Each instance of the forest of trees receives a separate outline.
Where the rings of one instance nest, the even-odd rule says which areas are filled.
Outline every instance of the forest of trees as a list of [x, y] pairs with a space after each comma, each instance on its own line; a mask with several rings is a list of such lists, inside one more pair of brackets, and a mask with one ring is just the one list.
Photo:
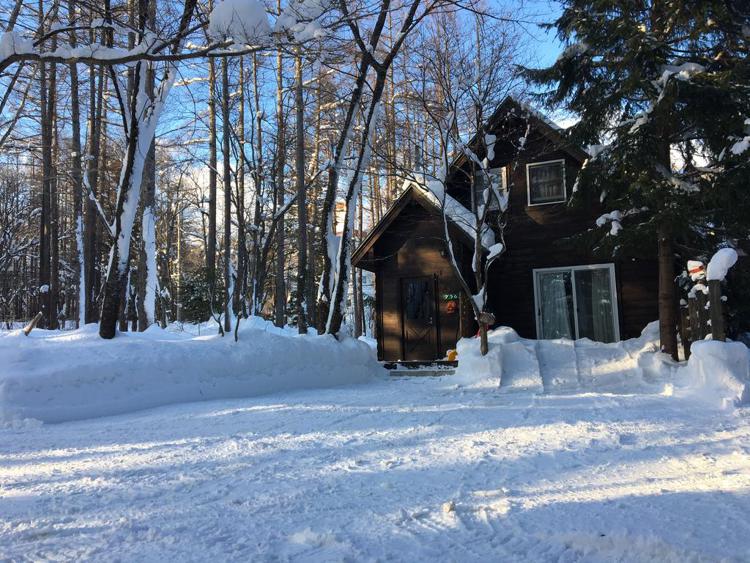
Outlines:
[[[629, 2], [625, 0], [564, 0], [550, 25], [565, 49], [548, 69], [530, 59], [533, 23], [520, 1], [510, 14], [488, 0], [274, 0], [23, 0], [0, 1], [0, 318], [8, 326], [41, 315], [39, 325], [51, 329], [98, 322], [100, 336], [111, 339], [118, 330], [143, 330], [155, 323], [214, 321], [218, 332], [235, 334], [241, 319], [253, 315], [333, 334], [369, 332], [372, 292], [370, 277], [351, 268], [351, 254], [361, 238], [399, 195], [403, 180], [419, 177], [439, 183], [456, 153], [470, 154], [467, 139], [483, 138], [482, 123], [506, 95], [530, 98], [549, 110], [560, 108], [579, 121], [565, 134], [592, 155], [575, 185], [580, 193], [591, 193], [612, 212], [590, 244], [610, 256], [632, 253], [659, 259], [662, 348], [676, 357], [676, 280], [686, 260], [747, 239], [747, 179], [750, 130], [748, 47], [750, 15], [739, 0]], [[477, 238], [473, 286], [484, 289], [483, 270], [505, 250], [499, 243], [486, 261]], [[474, 298], [476, 318], [485, 336], [484, 302]], [[488, 190], [504, 213], [508, 195]]]
[[[350, 255], [362, 235], [398, 196], [403, 180], [417, 170], [435, 171], [446, 153], [437, 116], [451, 112], [457, 124], [472, 124], [510, 93], [523, 94], [515, 65], [528, 62], [522, 46], [529, 37], [524, 24], [480, 0], [336, 1], [285, 0], [263, 5], [249, 0], [131, 0], [1, 0], [0, 9], [0, 217], [0, 320], [9, 325], [42, 314], [39, 327], [58, 328], [100, 322], [100, 335], [112, 338], [116, 330], [144, 330], [153, 323], [216, 321], [218, 331], [231, 332], [241, 318], [258, 313], [280, 325], [290, 323], [333, 333], [348, 325], [356, 335], [369, 330], [369, 279], [350, 267]], [[482, 82], [481, 95], [454, 98], [454, 91]]]

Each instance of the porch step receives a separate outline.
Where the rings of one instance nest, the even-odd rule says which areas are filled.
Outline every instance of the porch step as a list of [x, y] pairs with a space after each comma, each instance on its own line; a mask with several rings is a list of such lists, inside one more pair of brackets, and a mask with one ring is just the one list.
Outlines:
[[430, 362], [420, 361], [410, 361], [384, 362], [383, 367], [389, 371], [389, 375], [394, 376], [426, 376], [430, 377], [450, 375], [454, 374], [458, 363], [457, 361], [438, 360]]

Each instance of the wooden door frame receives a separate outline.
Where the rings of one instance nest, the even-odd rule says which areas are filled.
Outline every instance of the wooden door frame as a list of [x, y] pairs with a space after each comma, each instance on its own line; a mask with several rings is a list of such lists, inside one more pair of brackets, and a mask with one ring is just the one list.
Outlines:
[[426, 278], [432, 278], [433, 286], [433, 300], [435, 339], [434, 359], [440, 359], [440, 345], [441, 341], [440, 326], [440, 313], [438, 305], [438, 290], [439, 286], [437, 273], [432, 274], [412, 275], [403, 276], [399, 278], [400, 323], [401, 325], [400, 352], [401, 360], [406, 361], [406, 353], [405, 322], [404, 317], [405, 313], [404, 298], [404, 280]]

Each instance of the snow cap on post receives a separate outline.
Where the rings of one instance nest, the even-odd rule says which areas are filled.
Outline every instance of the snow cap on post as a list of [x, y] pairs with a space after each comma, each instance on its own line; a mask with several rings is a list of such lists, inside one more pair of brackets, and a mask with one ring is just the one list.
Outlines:
[[229, 38], [233, 39], [235, 43], [252, 44], [262, 43], [271, 36], [271, 29], [264, 6], [259, 0], [223, 0], [214, 7], [210, 14], [208, 31], [211, 37], [218, 40]]
[[700, 280], [705, 279], [706, 271], [704, 263], [700, 261], [694, 260], [687, 260], [687, 270], [690, 277], [692, 281], [696, 281]]
[[738, 256], [736, 250], [729, 248], [722, 248], [716, 252], [709, 262], [707, 269], [707, 277], [708, 281], [715, 280], [723, 281], [726, 276], [730, 268], [737, 262]]

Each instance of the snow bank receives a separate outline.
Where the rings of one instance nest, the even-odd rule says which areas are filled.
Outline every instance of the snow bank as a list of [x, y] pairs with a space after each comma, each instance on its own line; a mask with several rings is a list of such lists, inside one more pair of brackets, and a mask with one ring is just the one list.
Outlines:
[[58, 422], [119, 414], [168, 404], [224, 398], [239, 398], [289, 390], [325, 387], [366, 382], [381, 371], [371, 347], [352, 338], [339, 342], [331, 336], [300, 336], [281, 330], [272, 330], [270, 323], [255, 318], [242, 324], [238, 343], [232, 337], [198, 336], [161, 330], [155, 326], [143, 333], [122, 333], [112, 340], [99, 339], [96, 324], [68, 332], [34, 330], [28, 338], [17, 330], [0, 335], [0, 423], [13, 424], [25, 419]]
[[512, 328], [500, 327], [488, 333], [489, 350], [487, 355], [483, 356], [479, 353], [479, 338], [461, 339], [457, 345], [459, 363], [456, 374], [458, 380], [470, 384], [499, 385], [503, 391], [521, 391], [542, 392], [539, 365], [534, 349], [533, 341], [522, 340]]
[[560, 392], [571, 391], [651, 392], [677, 388], [682, 395], [691, 395], [719, 406], [750, 404], [750, 351], [744, 344], [736, 342], [701, 341], [693, 344], [689, 362], [678, 363], [659, 351], [659, 336], [658, 323], [649, 323], [638, 338], [607, 344], [584, 339], [576, 340], [538, 340], [522, 339], [512, 328], [500, 327], [488, 333], [489, 353], [481, 357], [478, 338], [461, 339], [457, 346], [459, 364], [456, 373], [457, 383], [474, 387], [499, 387], [500, 391]]
[[551, 340], [534, 340], [521, 338], [512, 328], [499, 327], [488, 334], [489, 353], [484, 357], [479, 354], [479, 338], [462, 339], [457, 345], [459, 365], [456, 374], [460, 382], [470, 385], [498, 385], [501, 391], [517, 391], [550, 392], [599, 389], [612, 390], [628, 390], [645, 387], [652, 388], [655, 381], [671, 368], [661, 357], [657, 361], [645, 360], [648, 354], [655, 355], [658, 350], [658, 327], [656, 323], [650, 323], [639, 338], [608, 344], [594, 342], [588, 339], [572, 340], [561, 339]]
[[738, 342], [707, 341], [695, 342], [691, 348], [691, 355], [687, 364], [677, 374], [681, 385], [698, 397], [716, 405], [723, 407], [750, 403], [750, 351], [745, 344]]

